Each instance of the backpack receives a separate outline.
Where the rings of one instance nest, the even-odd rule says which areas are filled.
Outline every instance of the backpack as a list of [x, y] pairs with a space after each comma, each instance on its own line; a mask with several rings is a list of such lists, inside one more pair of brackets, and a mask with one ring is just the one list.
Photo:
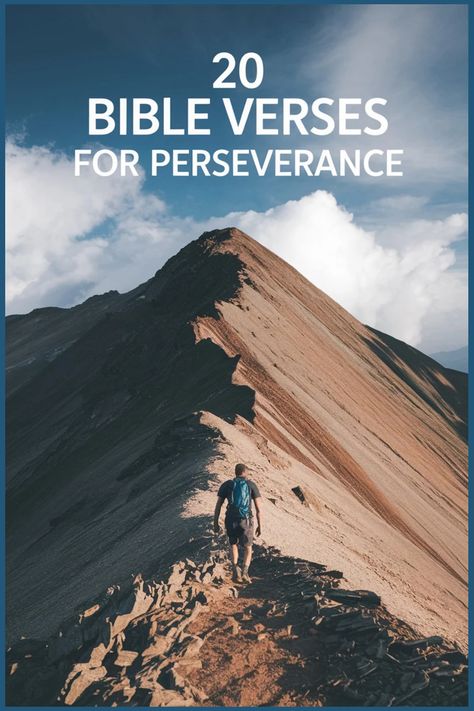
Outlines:
[[242, 478], [235, 478], [232, 483], [233, 484], [232, 493], [230, 499], [230, 508], [233, 517], [243, 519], [250, 518], [251, 512], [251, 500], [250, 487], [247, 481]]

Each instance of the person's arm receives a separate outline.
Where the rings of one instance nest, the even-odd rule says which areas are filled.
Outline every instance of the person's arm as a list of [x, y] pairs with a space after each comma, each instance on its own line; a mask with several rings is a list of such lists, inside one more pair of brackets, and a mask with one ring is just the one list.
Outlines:
[[261, 535], [262, 527], [262, 517], [261, 502], [261, 498], [262, 497], [258, 496], [254, 498], [254, 502], [256, 511], [257, 522], [257, 526], [255, 534], [257, 537]]
[[224, 498], [220, 496], [218, 496], [215, 508], [214, 515], [214, 532], [218, 533], [220, 530], [219, 519], [222, 506], [224, 502]]

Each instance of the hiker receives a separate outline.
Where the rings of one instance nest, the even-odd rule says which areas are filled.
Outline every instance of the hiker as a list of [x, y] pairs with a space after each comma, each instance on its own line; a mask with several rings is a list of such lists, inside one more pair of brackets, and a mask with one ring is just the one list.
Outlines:
[[[260, 493], [256, 484], [246, 477], [247, 466], [239, 463], [235, 467], [235, 479], [224, 482], [219, 489], [214, 515], [214, 530], [217, 534], [220, 530], [219, 521], [220, 512], [225, 499], [229, 500], [225, 516], [225, 526], [229, 540], [234, 582], [251, 582], [249, 575], [249, 566], [251, 561], [254, 527], [251, 503], [253, 499], [255, 507], [257, 520], [256, 536], [261, 535], [261, 522]], [[238, 564], [239, 554], [238, 543], [244, 547], [242, 571]]]

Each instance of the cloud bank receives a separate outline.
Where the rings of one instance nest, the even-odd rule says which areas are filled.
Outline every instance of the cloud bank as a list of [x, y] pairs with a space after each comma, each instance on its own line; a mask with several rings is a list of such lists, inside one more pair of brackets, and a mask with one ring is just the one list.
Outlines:
[[430, 220], [411, 218], [383, 228], [383, 205], [378, 204], [371, 223], [378, 225], [372, 229], [363, 229], [330, 192], [318, 191], [263, 212], [236, 212], [202, 221], [170, 215], [163, 200], [144, 190], [144, 178], [99, 178], [91, 174], [80, 179], [75, 178], [71, 159], [52, 147], [25, 147], [13, 138], [7, 141], [7, 312], [13, 313], [25, 312], [40, 306], [71, 306], [94, 294], [114, 289], [124, 292], [150, 277], [177, 250], [205, 230], [233, 225], [240, 228], [282, 257], [363, 322], [428, 351], [452, 349], [466, 344], [467, 276], [464, 269], [456, 269], [455, 243], [466, 237], [467, 217], [464, 213], [447, 215], [444, 219]]

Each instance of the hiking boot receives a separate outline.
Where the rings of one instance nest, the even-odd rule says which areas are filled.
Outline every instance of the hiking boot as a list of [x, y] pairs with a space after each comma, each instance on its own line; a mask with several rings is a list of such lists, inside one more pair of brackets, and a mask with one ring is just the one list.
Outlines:
[[241, 577], [242, 582], [251, 583], [252, 581], [252, 580], [249, 575], [248, 571], [244, 570]]
[[235, 566], [233, 569], [232, 581], [235, 582], [242, 582], [242, 574], [241, 570], [239, 566]]

